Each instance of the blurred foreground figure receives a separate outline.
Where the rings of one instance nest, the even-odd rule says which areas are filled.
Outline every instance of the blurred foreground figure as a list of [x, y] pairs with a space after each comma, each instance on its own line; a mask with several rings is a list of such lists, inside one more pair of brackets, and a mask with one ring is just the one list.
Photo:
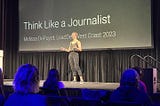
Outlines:
[[138, 84], [139, 76], [137, 72], [135, 71], [137, 70], [132, 69], [128, 69], [124, 71], [121, 77], [120, 83], [120, 87], [119, 87], [112, 93], [110, 98], [110, 102], [133, 102], [142, 104], [146, 106], [151, 106], [151, 101], [149, 97], [146, 93], [141, 91], [140, 89], [139, 91]]
[[13, 84], [15, 92], [11, 95], [9, 97], [7, 101], [6, 101], [4, 106], [46, 106], [46, 98], [44, 96], [37, 94], [35, 94], [39, 92], [39, 73], [38, 69], [34, 66], [30, 64], [25, 64], [21, 66], [20, 66], [17, 71], [15, 75], [14, 81]]

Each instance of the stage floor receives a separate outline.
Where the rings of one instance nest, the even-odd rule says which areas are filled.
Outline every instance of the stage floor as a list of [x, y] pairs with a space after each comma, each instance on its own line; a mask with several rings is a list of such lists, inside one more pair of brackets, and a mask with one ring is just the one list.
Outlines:
[[[66, 89], [67, 88], [77, 88], [92, 89], [99, 89], [112, 90], [116, 89], [119, 85], [119, 83], [111, 83], [97, 82], [83, 82], [83, 84], [80, 84], [80, 82], [64, 81], [62, 81], [64, 84]], [[4, 85], [11, 86], [12, 86], [13, 80], [14, 79], [4, 79]], [[44, 86], [43, 85], [44, 80], [41, 80], [40, 83], [40, 87]]]

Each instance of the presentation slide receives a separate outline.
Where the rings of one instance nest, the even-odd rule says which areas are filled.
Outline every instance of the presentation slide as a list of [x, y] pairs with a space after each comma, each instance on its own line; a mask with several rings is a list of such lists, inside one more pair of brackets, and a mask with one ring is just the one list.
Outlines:
[[152, 48], [153, 46], [151, 26], [151, 0], [19, 0], [19, 51], [59, 51], [61, 47], [69, 48], [68, 47], [71, 40], [71, 36], [72, 32], [78, 32], [79, 35], [78, 38], [81, 41], [83, 50], [105, 50], [110, 49], [147, 48]]

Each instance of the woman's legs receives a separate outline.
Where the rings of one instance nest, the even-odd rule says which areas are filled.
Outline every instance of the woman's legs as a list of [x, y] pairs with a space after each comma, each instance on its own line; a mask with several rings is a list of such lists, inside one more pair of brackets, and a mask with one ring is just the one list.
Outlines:
[[73, 76], [74, 80], [72, 81], [76, 81], [76, 73], [77, 75], [77, 72], [80, 77], [80, 81], [85, 81], [83, 79], [82, 72], [79, 66], [79, 54], [75, 52], [71, 52], [70, 54], [69, 52], [69, 62], [71, 69], [73, 73]]

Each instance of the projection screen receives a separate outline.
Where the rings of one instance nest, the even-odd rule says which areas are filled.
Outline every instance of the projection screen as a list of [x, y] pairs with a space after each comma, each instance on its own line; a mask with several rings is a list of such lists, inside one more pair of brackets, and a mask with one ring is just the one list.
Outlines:
[[81, 41], [83, 50], [101, 50], [110, 49], [133, 48], [153, 48], [151, 25], [151, 0], [19, 0], [19, 51], [58, 51], [62, 47], [68, 47], [71, 40], [70, 36], [72, 32], [79, 32], [79, 40]]

